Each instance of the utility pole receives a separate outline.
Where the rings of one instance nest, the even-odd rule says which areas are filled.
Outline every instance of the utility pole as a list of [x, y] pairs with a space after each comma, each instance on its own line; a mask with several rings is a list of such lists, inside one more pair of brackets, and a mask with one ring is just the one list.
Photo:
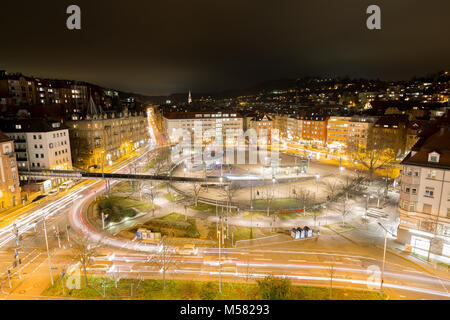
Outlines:
[[15, 252], [15, 259], [17, 266], [18, 273], [19, 279], [21, 279], [20, 266], [21, 261], [19, 257], [18, 249], [16, 247]]
[[60, 238], [59, 229], [57, 225], [55, 231], [58, 242], [58, 247], [61, 248]]
[[19, 253], [18, 250], [20, 246], [19, 241], [19, 231], [15, 223], [13, 225], [13, 232], [15, 236], [16, 244], [15, 253], [14, 257], [17, 267], [19, 279], [21, 279], [20, 266], [21, 261], [19, 257]]
[[9, 285], [10, 289], [12, 289], [12, 287], [10, 275], [10, 271], [11, 270], [7, 269], [7, 273]]
[[69, 227], [68, 225], [67, 225], [66, 224], [66, 228], [67, 240], [69, 244], [70, 242]]
[[105, 228], [105, 223], [104, 225], [105, 218], [104, 217], [104, 213], [102, 210], [101, 214], [102, 224], [102, 230], [106, 229]]
[[385, 232], [384, 249], [383, 255], [382, 270], [381, 276], [380, 291], [380, 295], [382, 295], [383, 286], [384, 280], [384, 271], [386, 254], [387, 240], [387, 238], [388, 232], [392, 234], [392, 233], [385, 228], [380, 222], [377, 223], [383, 228]]
[[47, 233], [46, 228], [45, 219], [44, 217], [43, 223], [43, 227], [46, 243], [46, 247], [48, 256], [49, 268], [51, 280], [52, 287], [54, 285], [52, 271], [50, 255], [48, 243]]
[[221, 287], [222, 278], [221, 275], [221, 248], [222, 240], [223, 228], [222, 215], [220, 218], [220, 225], [221, 223], [219, 234], [219, 293], [221, 293], [222, 292]]

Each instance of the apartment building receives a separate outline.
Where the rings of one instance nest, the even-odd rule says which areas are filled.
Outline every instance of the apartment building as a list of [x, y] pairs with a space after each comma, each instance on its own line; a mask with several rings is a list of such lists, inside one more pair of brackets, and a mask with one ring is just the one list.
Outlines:
[[317, 145], [325, 145], [327, 141], [327, 124], [328, 118], [325, 116], [309, 116], [305, 117], [299, 117], [302, 122], [302, 129], [301, 142], [308, 144]]
[[21, 168], [31, 169], [36, 168], [70, 170], [72, 167], [71, 152], [68, 128], [60, 122], [53, 122], [42, 119], [19, 119], [15, 120], [1, 120], [0, 128], [5, 134], [14, 140], [15, 150], [17, 154], [18, 167]]
[[349, 131], [349, 123], [352, 117], [339, 117], [333, 116], [328, 119], [327, 128], [327, 147], [334, 147], [339, 148], [347, 146]]
[[376, 137], [376, 140], [393, 149], [396, 155], [397, 159], [403, 159], [406, 154], [405, 152], [406, 142], [406, 135], [408, 120], [408, 116], [404, 115], [392, 115], [390, 116], [383, 116], [378, 119], [374, 124], [372, 131], [373, 136]]
[[450, 264], [450, 132], [449, 128], [450, 124], [448, 121], [436, 124], [421, 135], [419, 140], [415, 145], [412, 150], [402, 162], [401, 187], [398, 209], [400, 216], [400, 223], [398, 229], [398, 240], [405, 244], [415, 253], [428, 258], [434, 258]]
[[21, 196], [19, 184], [19, 179], [16, 159], [16, 155], [14, 151], [14, 141], [9, 137], [0, 131], [0, 211], [10, 208], [20, 203]]
[[70, 140], [72, 148], [72, 153], [74, 161], [74, 166], [85, 169], [92, 168], [100, 168], [104, 165], [111, 164], [122, 157], [129, 154], [136, 149], [143, 146], [148, 140], [149, 136], [147, 118], [143, 113], [134, 113], [126, 111], [119, 113], [112, 112], [89, 115], [82, 118], [74, 115], [71, 120], [65, 123], [70, 129]]
[[85, 82], [68, 80], [46, 79], [42, 79], [25, 76], [19, 73], [10, 73], [0, 70], [0, 105], [15, 106], [51, 105], [56, 104], [62, 105], [71, 112], [85, 111], [91, 97], [96, 104], [105, 108], [111, 108], [113, 99], [118, 99], [118, 92], [113, 90], [104, 89], [96, 85]]
[[351, 144], [360, 148], [365, 149], [369, 141], [372, 130], [373, 125], [374, 125], [378, 118], [377, 117], [361, 116], [352, 116], [349, 122], [348, 140], [348, 144]]
[[279, 130], [280, 134], [284, 136], [285, 135], [287, 135], [288, 127], [288, 118], [290, 118], [286, 115], [274, 115], [273, 117], [272, 115], [273, 121], [273, 127]]
[[250, 128], [254, 129], [256, 132], [258, 141], [258, 145], [271, 145], [272, 141], [272, 130], [275, 129], [273, 119], [267, 115], [263, 114], [265, 115], [258, 115], [254, 117], [250, 120]]
[[[47, 169], [72, 170], [72, 162], [71, 151], [68, 128], [60, 122], [49, 121], [42, 119], [14, 119], [12, 120], [2, 120], [0, 123], [0, 129], [8, 136], [14, 140], [14, 147], [17, 157], [17, 167], [20, 169]], [[45, 181], [41, 186], [41, 190], [45, 192], [63, 182], [63, 179], [50, 179]], [[26, 177], [19, 177], [22, 182], [27, 181]]]
[[[163, 125], [163, 131], [170, 142], [174, 143], [180, 140], [180, 133], [179, 129], [183, 129], [189, 131], [191, 135], [191, 142], [198, 144], [204, 145], [213, 141], [219, 144], [233, 144], [238, 140], [234, 137], [240, 132], [243, 132], [244, 126], [244, 120], [241, 115], [236, 113], [214, 112], [172, 112], [163, 115], [162, 121]], [[226, 135], [231, 132], [233, 135]]]
[[37, 103], [36, 94], [36, 84], [33, 78], [27, 77], [20, 74], [6, 75], [4, 72], [0, 71], [0, 104], [5, 105], [32, 105]]

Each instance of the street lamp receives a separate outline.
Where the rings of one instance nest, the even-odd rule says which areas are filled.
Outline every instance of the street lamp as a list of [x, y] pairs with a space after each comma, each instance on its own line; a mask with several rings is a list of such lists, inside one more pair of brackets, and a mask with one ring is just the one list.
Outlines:
[[318, 180], [320, 177], [320, 176], [318, 173], [316, 176], [315, 174], [316, 182], [316, 195], [318, 192]]
[[385, 231], [384, 249], [383, 257], [382, 270], [381, 276], [380, 291], [380, 295], [382, 295], [383, 284], [384, 280], [384, 275], [385, 259], [386, 255], [387, 237], [388, 233], [393, 234], [391, 235], [395, 236], [392, 232], [388, 231], [380, 222], [378, 222], [378, 226], [379, 224]]

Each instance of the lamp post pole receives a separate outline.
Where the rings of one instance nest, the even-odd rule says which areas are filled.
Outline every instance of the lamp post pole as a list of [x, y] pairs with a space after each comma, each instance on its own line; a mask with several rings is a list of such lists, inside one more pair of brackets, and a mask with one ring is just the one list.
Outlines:
[[43, 222], [44, 236], [45, 234], [46, 247], [48, 256], [49, 268], [49, 269], [51, 280], [52, 287], [54, 285], [52, 272], [51, 261], [49, 249], [48, 242], [47, 233], [46, 229], [45, 218], [44, 218]]
[[381, 278], [380, 289], [380, 294], [381, 296], [383, 291], [384, 276], [385, 260], [386, 256], [387, 238], [388, 232], [392, 234], [392, 233], [385, 228], [379, 221], [378, 224], [379, 225], [383, 228], [385, 232], [384, 247], [383, 257], [382, 268]]
[[380, 295], [382, 295], [383, 291], [384, 274], [385, 262], [386, 253], [387, 239], [387, 230], [385, 233], [384, 247], [383, 258], [382, 269], [381, 278], [380, 291]]
[[221, 273], [221, 250], [223, 227], [222, 216], [220, 216], [219, 241], [219, 293], [221, 293], [222, 292], [221, 287], [222, 278]]

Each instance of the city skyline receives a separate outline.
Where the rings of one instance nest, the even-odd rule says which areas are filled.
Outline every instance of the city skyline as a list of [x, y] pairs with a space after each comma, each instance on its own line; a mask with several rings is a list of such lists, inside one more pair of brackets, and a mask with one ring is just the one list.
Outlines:
[[[1, 2], [0, 49], [0, 300], [153, 300], [142, 313], [133, 307], [120, 309], [136, 316], [162, 310], [168, 319], [190, 316], [217, 318], [252, 315], [273, 319], [291, 311], [270, 300], [286, 300], [295, 317], [324, 312], [302, 307], [303, 300], [360, 300], [450, 300], [450, 83], [449, 0], [386, 0], [316, 0], [244, 1], [240, 0], [60, 1]], [[348, 308], [345, 314], [360, 316], [360, 312]], [[386, 315], [388, 301], [378, 310]], [[85, 318], [91, 311], [81, 306]], [[404, 314], [418, 308], [402, 308]]]
[[[366, 78], [389, 80], [408, 79], [412, 77], [450, 68], [450, 48], [443, 31], [450, 29], [450, 22], [446, 17], [450, 4], [444, 1], [433, 1], [423, 4], [419, 1], [378, 1], [382, 14], [382, 30], [368, 30], [365, 25], [368, 1], [318, 1], [307, 3], [298, 1], [258, 2], [257, 6], [251, 3], [231, 2], [220, 2], [212, 6], [202, 1], [191, 3], [177, 2], [119, 3], [78, 1], [82, 14], [81, 30], [72, 31], [65, 28], [66, 4], [57, 5], [47, 1], [20, 6], [12, 3], [3, 3], [1, 8], [12, 13], [0, 21], [2, 28], [2, 41], [10, 50], [0, 52], [1, 67], [8, 70], [25, 72], [38, 77], [63, 78], [88, 81], [107, 87], [149, 95], [164, 95], [180, 92], [217, 92], [251, 86], [269, 80], [308, 76]], [[59, 40], [56, 48], [54, 38]], [[34, 60], [27, 59], [31, 53]]]

